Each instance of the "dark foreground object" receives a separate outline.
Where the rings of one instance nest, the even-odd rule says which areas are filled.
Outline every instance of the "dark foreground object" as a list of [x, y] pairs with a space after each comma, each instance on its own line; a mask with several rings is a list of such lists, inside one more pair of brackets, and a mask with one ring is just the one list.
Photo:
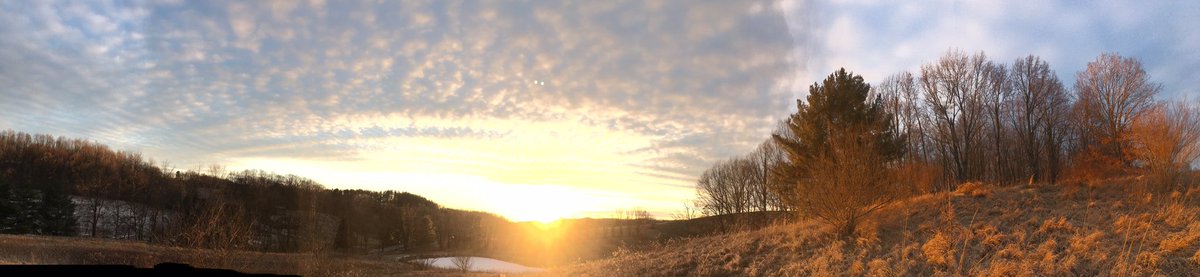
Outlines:
[[233, 270], [223, 269], [196, 268], [186, 264], [168, 263], [162, 263], [150, 268], [139, 268], [128, 265], [10, 265], [0, 266], [0, 276], [297, 276], [295, 275], [251, 274], [237, 272]]

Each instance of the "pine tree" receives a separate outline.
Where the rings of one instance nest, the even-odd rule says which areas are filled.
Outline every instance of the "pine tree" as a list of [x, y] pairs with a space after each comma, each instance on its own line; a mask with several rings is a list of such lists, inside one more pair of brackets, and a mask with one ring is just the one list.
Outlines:
[[795, 210], [833, 225], [841, 235], [850, 235], [861, 218], [896, 198], [896, 185], [891, 181], [889, 164], [903, 155], [905, 143], [894, 126], [894, 117], [885, 111], [880, 98], [869, 99], [870, 86], [859, 76], [840, 69], [832, 74], [820, 84], [811, 85], [807, 103], [798, 101], [798, 111], [785, 122], [795, 137], [772, 136], [789, 155], [783, 169], [776, 173], [782, 185], [775, 190]]
[[434, 250], [438, 249], [437, 231], [433, 222], [430, 216], [426, 215], [423, 219], [424, 232], [423, 237], [424, 241], [427, 245], [428, 249]]
[[340, 220], [338, 228], [336, 232], [334, 244], [334, 248], [338, 250], [346, 250], [350, 248], [350, 231], [348, 227], [347, 222], [345, 219]]
[[16, 228], [16, 210], [12, 203], [12, 197], [11, 188], [4, 177], [0, 176], [0, 233], [14, 233], [13, 229]]
[[52, 188], [54, 187], [43, 190], [38, 212], [39, 217], [42, 224], [41, 234], [61, 236], [72, 236], [76, 234], [76, 218], [74, 214], [75, 206], [71, 200], [69, 195], [60, 188]]
[[795, 135], [794, 139], [773, 134], [773, 139], [788, 152], [790, 160], [785, 166], [787, 170], [780, 171], [783, 183], [793, 183], [807, 175], [804, 165], [811, 164], [811, 160], [819, 156], [831, 154], [830, 137], [832, 130], [861, 129], [855, 136], [859, 139], [870, 140], [876, 151], [889, 161], [897, 159], [904, 154], [905, 139], [896, 130], [893, 116], [887, 113], [880, 98], [868, 99], [871, 88], [860, 76], [848, 72], [843, 68], [831, 74], [821, 83], [811, 85], [807, 101], [797, 101], [798, 110], [786, 120], [785, 125]]
[[11, 204], [14, 211], [12, 214], [12, 223], [11, 227], [8, 231], [13, 234], [26, 234], [39, 233], [43, 227], [43, 223], [38, 212], [40, 204], [40, 197], [38, 191], [25, 188], [11, 188]]

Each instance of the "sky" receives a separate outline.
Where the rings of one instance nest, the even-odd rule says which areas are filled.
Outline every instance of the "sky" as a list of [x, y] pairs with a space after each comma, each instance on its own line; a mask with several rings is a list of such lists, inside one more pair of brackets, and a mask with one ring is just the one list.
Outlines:
[[873, 83], [900, 71], [916, 72], [949, 50], [980, 51], [1002, 64], [1030, 54], [1045, 58], [1069, 88], [1076, 72], [1101, 53], [1112, 52], [1140, 59], [1153, 80], [1163, 84], [1163, 98], [1200, 96], [1195, 80], [1200, 80], [1200, 1], [1179, 1], [421, 1], [0, 1], [0, 129], [84, 138], [154, 158], [157, 163], [186, 171], [220, 163], [230, 170], [257, 169], [312, 178], [330, 188], [409, 191], [451, 208], [488, 211], [516, 220], [604, 216], [621, 209], [645, 209], [664, 219], [695, 197], [694, 181], [712, 163], [752, 151], [794, 107], [810, 85], [842, 66]]

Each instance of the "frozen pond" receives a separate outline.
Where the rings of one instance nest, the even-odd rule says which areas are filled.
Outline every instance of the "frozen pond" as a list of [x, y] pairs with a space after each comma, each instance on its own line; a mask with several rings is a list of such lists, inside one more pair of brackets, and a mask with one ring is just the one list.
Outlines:
[[[490, 258], [480, 257], [470, 257], [470, 271], [479, 272], [512, 273], [522, 273], [541, 272], [541, 268], [530, 267], [505, 261]], [[454, 263], [454, 257], [443, 257], [417, 260], [414, 261], [428, 261], [432, 267], [457, 270], [460, 267]]]

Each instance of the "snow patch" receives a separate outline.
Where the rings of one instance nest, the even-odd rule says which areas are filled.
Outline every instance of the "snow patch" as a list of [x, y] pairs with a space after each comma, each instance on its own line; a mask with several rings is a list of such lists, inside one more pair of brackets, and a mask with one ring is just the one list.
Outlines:
[[[515, 274], [520, 273], [531, 273], [544, 271], [540, 268], [530, 267], [505, 261], [490, 258], [480, 257], [471, 257], [471, 263], [469, 271], [478, 272], [509, 273]], [[440, 257], [442, 258], [421, 259], [415, 261], [420, 262], [427, 262], [433, 267], [445, 269], [460, 269], [454, 263], [454, 257]]]

